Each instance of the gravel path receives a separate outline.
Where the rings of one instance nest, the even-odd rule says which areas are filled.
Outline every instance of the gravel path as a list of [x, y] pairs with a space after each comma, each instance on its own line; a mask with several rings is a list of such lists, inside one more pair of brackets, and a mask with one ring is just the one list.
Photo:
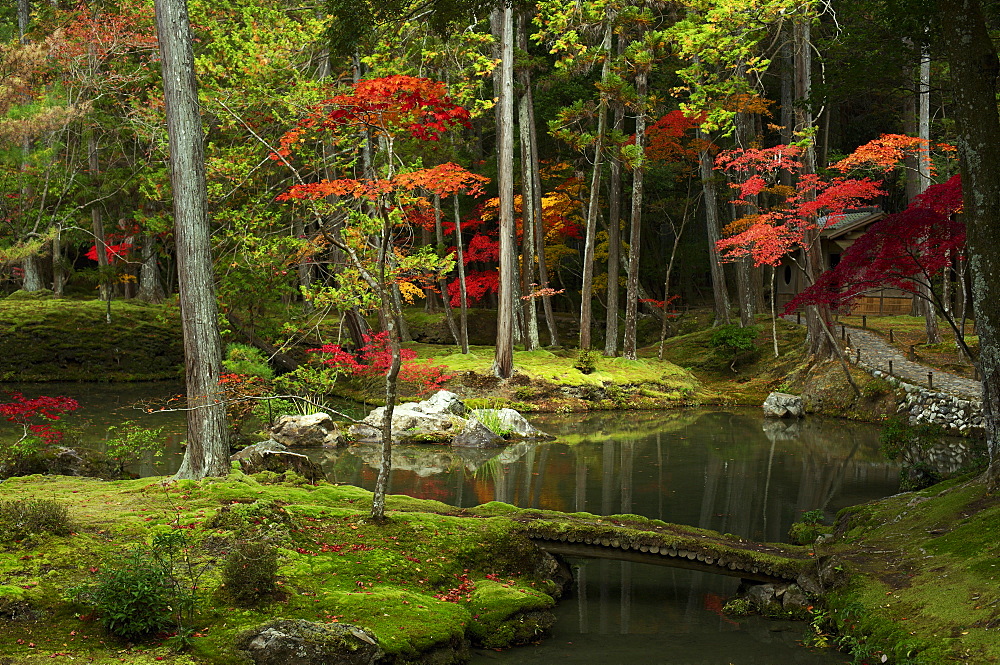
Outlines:
[[[892, 346], [877, 334], [857, 328], [846, 327], [846, 332], [850, 342], [847, 352], [850, 362], [856, 362], [860, 350], [860, 361], [871, 367], [889, 373], [889, 363], [892, 362], [892, 375], [907, 383], [930, 388], [936, 391], [966, 398], [982, 399], [982, 387], [980, 382], [908, 360], [899, 350]], [[786, 321], [794, 322], [795, 318], [791, 316], [785, 316]], [[932, 375], [933, 386], [930, 385], [928, 374]]]

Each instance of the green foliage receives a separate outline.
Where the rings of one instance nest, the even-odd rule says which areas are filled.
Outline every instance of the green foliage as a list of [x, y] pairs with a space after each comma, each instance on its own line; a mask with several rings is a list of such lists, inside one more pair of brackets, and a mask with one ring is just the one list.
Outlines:
[[256, 541], [240, 541], [227, 553], [222, 570], [222, 579], [226, 592], [237, 603], [244, 606], [252, 606], [275, 591], [278, 565], [278, 549], [270, 543]]
[[101, 621], [108, 633], [123, 639], [132, 639], [150, 634], [169, 625], [173, 595], [169, 581], [169, 575], [162, 562], [153, 557], [144, 548], [132, 547], [123, 558], [101, 565], [95, 586], [71, 588], [70, 593], [79, 601], [96, 608]]
[[116, 461], [119, 467], [119, 471], [123, 473], [127, 465], [140, 462], [145, 455], [150, 454], [154, 462], [161, 460], [164, 453], [164, 443], [161, 437], [163, 428], [145, 428], [133, 421], [126, 421], [118, 426], [110, 425], [107, 430], [108, 435], [105, 451], [108, 457]]
[[495, 408], [483, 408], [474, 410], [475, 417], [485, 426], [496, 435], [501, 437], [506, 438], [513, 434], [513, 430], [504, 424], [499, 414], [499, 409]]
[[590, 374], [597, 370], [597, 362], [600, 357], [600, 353], [595, 350], [591, 349], [589, 350], [581, 350], [577, 359], [573, 366], [583, 374]]
[[252, 346], [238, 343], [232, 343], [227, 346], [227, 357], [222, 363], [225, 369], [231, 373], [258, 377], [269, 382], [274, 378], [274, 373], [260, 350]]
[[71, 532], [72, 527], [66, 506], [53, 500], [43, 499], [23, 499], [11, 501], [0, 501], [0, 543], [13, 542], [30, 543], [43, 534], [66, 535]]
[[301, 365], [294, 370], [275, 378], [274, 387], [277, 392], [293, 397], [292, 402], [296, 411], [301, 414], [306, 415], [326, 410], [326, 397], [333, 393], [340, 373], [335, 369], [325, 365]]
[[907, 448], [926, 449], [938, 442], [945, 433], [943, 429], [938, 425], [928, 423], [917, 425], [911, 425], [907, 415], [898, 415], [886, 421], [879, 435], [880, 452], [888, 459], [894, 461], [899, 460]]
[[735, 370], [737, 363], [750, 361], [756, 357], [759, 351], [757, 341], [760, 331], [759, 325], [743, 327], [731, 324], [715, 327], [708, 344], [713, 348], [717, 356], [730, 363], [730, 367]]
[[800, 521], [809, 525], [822, 525], [826, 520], [824, 512], [818, 508], [804, 512]]

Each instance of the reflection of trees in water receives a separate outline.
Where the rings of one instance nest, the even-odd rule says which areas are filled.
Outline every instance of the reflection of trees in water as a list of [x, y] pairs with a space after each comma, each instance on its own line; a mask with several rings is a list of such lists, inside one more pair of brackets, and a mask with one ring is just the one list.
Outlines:
[[[788, 525], [804, 511], [818, 508], [831, 510], [896, 491], [896, 466], [876, 459], [876, 429], [838, 421], [768, 422], [758, 415], [712, 411], [687, 416], [681, 428], [676, 417], [666, 417], [663, 430], [643, 435], [619, 431], [594, 437], [591, 442], [574, 444], [521, 442], [501, 449], [456, 449], [440, 446], [395, 446], [393, 453], [393, 491], [465, 506], [495, 500], [527, 507], [608, 514], [635, 513], [668, 521], [686, 523], [763, 540], [783, 540]], [[366, 485], [379, 458], [375, 446], [356, 446], [348, 449], [320, 452], [331, 480]], [[656, 414], [641, 414], [640, 427], [648, 429]], [[615, 416], [604, 430], [621, 428], [623, 416]], [[592, 416], [585, 422], [596, 428], [600, 421]]]

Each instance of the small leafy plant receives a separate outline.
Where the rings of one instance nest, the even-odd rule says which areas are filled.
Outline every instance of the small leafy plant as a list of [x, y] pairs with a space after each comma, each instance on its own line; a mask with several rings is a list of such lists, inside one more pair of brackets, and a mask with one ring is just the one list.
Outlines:
[[164, 444], [161, 437], [163, 428], [145, 428], [133, 421], [126, 421], [118, 426], [109, 426], [107, 430], [108, 436], [105, 449], [107, 456], [117, 464], [119, 473], [123, 474], [128, 465], [140, 462], [145, 455], [150, 455], [154, 463], [162, 459], [164, 452]]
[[160, 561], [142, 548], [135, 547], [128, 551], [124, 558], [111, 564], [102, 566], [97, 574], [97, 584], [87, 587], [78, 587], [69, 591], [75, 599], [96, 609], [103, 625], [109, 634], [128, 640], [144, 636], [162, 629], [170, 624], [173, 594], [169, 581], [169, 573]]
[[227, 346], [227, 357], [222, 363], [224, 368], [230, 373], [257, 377], [269, 383], [274, 377], [274, 373], [263, 354], [260, 350], [252, 346], [236, 343], [232, 343]]

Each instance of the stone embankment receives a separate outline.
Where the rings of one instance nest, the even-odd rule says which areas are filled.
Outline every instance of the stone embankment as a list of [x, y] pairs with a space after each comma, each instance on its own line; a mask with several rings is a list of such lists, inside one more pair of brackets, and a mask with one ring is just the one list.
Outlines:
[[[935, 424], [954, 434], [965, 437], [982, 435], [984, 424], [981, 383], [912, 361], [876, 333], [846, 326], [843, 334], [849, 341], [845, 351], [850, 362], [873, 376], [884, 380], [905, 392], [906, 396], [899, 406], [897, 413], [907, 413], [911, 425]], [[978, 453], [975, 446], [964, 440], [949, 439], [940, 441], [929, 447], [917, 449], [912, 448], [903, 452], [904, 464], [924, 464], [944, 473], [951, 473], [966, 466]]]

